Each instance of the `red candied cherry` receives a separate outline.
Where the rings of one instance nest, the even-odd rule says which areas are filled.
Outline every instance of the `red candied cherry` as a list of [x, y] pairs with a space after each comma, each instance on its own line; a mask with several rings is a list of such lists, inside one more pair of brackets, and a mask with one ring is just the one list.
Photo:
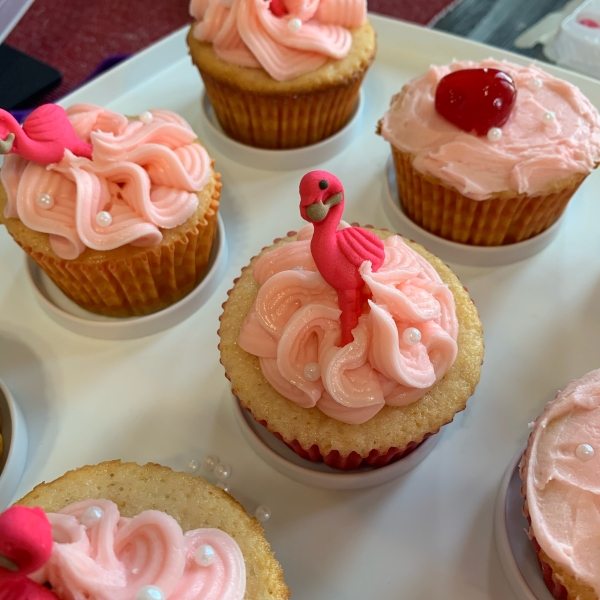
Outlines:
[[435, 97], [435, 108], [440, 115], [464, 131], [469, 132], [475, 132], [479, 135], [486, 135], [491, 128], [498, 128], [505, 124], [509, 118], [515, 103], [517, 90], [514, 80], [506, 73], [497, 69], [489, 68], [456, 70], [441, 79], [437, 86]]
[[271, 0], [269, 7], [270, 11], [277, 17], [282, 17], [289, 13], [288, 12], [283, 0]]

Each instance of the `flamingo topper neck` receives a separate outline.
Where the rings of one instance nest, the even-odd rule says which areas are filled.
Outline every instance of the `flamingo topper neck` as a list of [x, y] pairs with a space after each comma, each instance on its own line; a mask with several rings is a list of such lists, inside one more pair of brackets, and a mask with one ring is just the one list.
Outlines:
[[341, 311], [341, 342], [343, 346], [353, 341], [352, 331], [357, 325], [362, 311], [364, 282], [358, 270], [365, 261], [370, 261], [374, 273], [380, 268], [385, 258], [384, 244], [373, 232], [357, 227], [349, 227], [337, 230], [344, 210], [344, 189], [339, 179], [327, 171], [313, 171], [306, 174], [300, 182], [300, 213], [303, 218], [314, 225], [314, 232], [311, 242], [311, 252], [316, 265], [323, 279], [336, 290], [338, 297], [338, 304]]
[[22, 127], [11, 114], [4, 110], [0, 109], [0, 154], [14, 153], [39, 164], [51, 164], [60, 162], [66, 150], [71, 151], [74, 155], [92, 159], [92, 146], [79, 138], [75, 132], [65, 110], [60, 106], [53, 104], [45, 104], [34, 110], [25, 120]]

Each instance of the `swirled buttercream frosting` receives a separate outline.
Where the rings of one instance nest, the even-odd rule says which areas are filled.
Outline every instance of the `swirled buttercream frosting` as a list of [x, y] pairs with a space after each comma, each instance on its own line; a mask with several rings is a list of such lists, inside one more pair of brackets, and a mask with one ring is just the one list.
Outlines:
[[[398, 236], [391, 236], [384, 241], [385, 257], [383, 265], [374, 273], [368, 260], [359, 269], [368, 299], [357, 327], [352, 332], [354, 341], [341, 347], [340, 311], [335, 290], [323, 280], [313, 260], [310, 245], [314, 226], [310, 225], [300, 231], [296, 240], [282, 245], [264, 254], [255, 264], [253, 274], [260, 287], [255, 301], [242, 326], [238, 341], [242, 349], [258, 357], [264, 377], [281, 395], [303, 407], [316, 407], [329, 416], [345, 423], [360, 424], [372, 418], [384, 405], [401, 406], [415, 402], [446, 374], [456, 358], [458, 325], [453, 295], [433, 267]], [[414, 329], [418, 330], [416, 337], [405, 336], [406, 329], [415, 334]]]
[[87, 104], [77, 104], [68, 109], [67, 113], [77, 135], [93, 147], [92, 160], [77, 157], [67, 150], [59, 163], [44, 165], [29, 161], [15, 154], [7, 155], [0, 174], [8, 199], [5, 209], [5, 218], [19, 218], [31, 230], [49, 234], [50, 247], [62, 259], [75, 259], [87, 248], [102, 251], [111, 250], [129, 244], [142, 247], [158, 245], [162, 240], [161, 230], [180, 226], [198, 209], [198, 193], [208, 182], [211, 175], [211, 161], [206, 151], [197, 141], [197, 136], [182, 118], [167, 110], [154, 110], [147, 113], [144, 119], [131, 119], [107, 109]]
[[[71, 504], [59, 512], [47, 514], [52, 527], [53, 544], [51, 558], [32, 578], [40, 583], [49, 584], [60, 600], [82, 600], [86, 598], [97, 600], [135, 600], [139, 591], [146, 586], [159, 587], [167, 600], [242, 600], [245, 594], [246, 576], [244, 559], [235, 540], [219, 529], [197, 529], [183, 533], [177, 522], [170, 516], [160, 511], [148, 510], [131, 519], [120, 516], [118, 506], [107, 499], [95, 499]], [[209, 561], [196, 561], [196, 551], [202, 546], [209, 546]], [[101, 508], [100, 517], [90, 523], [86, 511]]]
[[[399, 150], [412, 155], [414, 168], [421, 173], [437, 177], [471, 199], [484, 200], [496, 193], [510, 190], [531, 195], [541, 192], [557, 180], [581, 173], [588, 174], [600, 161], [600, 117], [597, 110], [574, 85], [556, 78], [533, 66], [524, 67], [504, 61], [488, 59], [478, 63], [470, 61], [455, 62], [446, 66], [431, 66], [426, 74], [407, 83], [399, 94], [394, 97], [381, 123], [381, 135]], [[493, 140], [462, 131], [439, 114], [435, 108], [436, 88], [441, 79], [452, 71], [488, 67], [506, 72], [516, 82], [516, 101], [509, 119], [501, 128], [501, 136]]]
[[[330, 59], [343, 59], [349, 54], [352, 43], [352, 36], [350, 29], [359, 27], [366, 22], [366, 0], [272, 0], [190, 0], [190, 14], [197, 20], [193, 32], [195, 38], [200, 41], [212, 43], [216, 55], [224, 61], [244, 67], [262, 68], [274, 79], [280, 81], [290, 80], [321, 67]], [[274, 1], [280, 10], [273, 10]]]
[[547, 405], [543, 413], [537, 420], [521, 465], [521, 476], [525, 484], [526, 503], [531, 524], [529, 533], [551, 559], [589, 586], [600, 596], [600, 370], [595, 370], [578, 380], [573, 381]]

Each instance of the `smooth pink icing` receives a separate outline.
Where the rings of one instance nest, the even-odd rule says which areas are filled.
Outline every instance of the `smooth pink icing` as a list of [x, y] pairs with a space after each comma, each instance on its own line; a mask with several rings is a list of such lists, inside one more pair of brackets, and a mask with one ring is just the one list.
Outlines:
[[[527, 502], [531, 523], [530, 533], [549, 557], [573, 573], [600, 596], [600, 368], [571, 383], [547, 407], [536, 422], [525, 456], [521, 464], [521, 473], [526, 485]], [[594, 449], [594, 456], [585, 462], [576, 456], [576, 449], [580, 444], [590, 444]]]
[[[145, 511], [132, 519], [121, 517], [117, 505], [107, 499], [94, 499], [72, 504], [58, 513], [47, 513], [52, 526], [54, 542], [50, 562], [30, 577], [40, 583], [48, 582], [61, 600], [81, 600], [88, 597], [97, 600], [135, 600], [136, 594], [144, 585], [158, 586], [169, 600], [242, 600], [245, 594], [246, 576], [244, 559], [235, 540], [219, 529], [196, 529], [184, 534], [176, 521], [165, 513], [153, 510]], [[195, 550], [202, 544], [209, 544], [215, 551], [215, 560], [210, 566], [200, 567], [194, 559]], [[91, 506], [98, 506], [105, 512], [100, 522], [88, 529], [81, 522], [82, 513]]]
[[[263, 67], [274, 80], [287, 81], [319, 68], [329, 59], [341, 59], [348, 55], [353, 40], [349, 29], [359, 27], [366, 22], [366, 0], [283, 0], [288, 13], [283, 17], [277, 17], [269, 10], [270, 0], [234, 0], [227, 2], [220, 0], [190, 0], [190, 13], [198, 22], [194, 28], [194, 37], [200, 41], [211, 42], [218, 57], [227, 62], [246, 67]], [[298, 31], [291, 31], [287, 24], [293, 19], [300, 19], [302, 26]]]
[[[198, 204], [197, 193], [210, 181], [211, 161], [205, 149], [195, 142], [197, 136], [182, 118], [166, 110], [152, 110], [152, 122], [146, 124], [100, 107], [87, 104], [77, 104], [66, 111], [78, 136], [93, 145], [93, 160], [77, 157], [67, 151], [62, 161], [48, 166], [28, 161], [16, 155], [7, 155], [0, 176], [9, 200], [4, 211], [6, 217], [19, 219], [32, 230], [49, 234], [51, 247], [58, 256], [65, 259], [76, 259], [87, 247], [96, 250], [110, 250], [129, 244], [136, 246], [154, 246], [162, 241], [161, 229], [173, 228], [183, 223], [196, 211]], [[96, 223], [96, 215], [102, 211], [109, 211], [113, 219], [111, 225], [103, 228]], [[37, 198], [42, 194], [50, 194], [54, 199], [54, 206], [47, 210], [37, 205]]]
[[[414, 167], [417, 171], [437, 177], [469, 198], [483, 200], [500, 191], [511, 190], [532, 195], [542, 190], [551, 182], [579, 173], [589, 173], [600, 160], [600, 118], [599, 113], [575, 86], [551, 76], [534, 66], [524, 67], [507, 62], [489, 59], [478, 63], [470, 61], [456, 62], [446, 66], [431, 66], [426, 74], [406, 84], [402, 93], [393, 98], [390, 108], [383, 118], [381, 133], [384, 138], [400, 150], [414, 155]], [[517, 90], [516, 103], [508, 122], [501, 128], [502, 136], [498, 142], [489, 141], [487, 137], [464, 132], [438, 114], [434, 106], [436, 87], [441, 78], [452, 71], [481, 67], [497, 68], [507, 73], [516, 81]], [[535, 78], [542, 80], [542, 88], [532, 91], [527, 85]], [[551, 123], [545, 123], [542, 116], [548, 111], [554, 112], [555, 120]]]
[[[354, 341], [341, 348], [340, 311], [335, 290], [325, 282], [316, 268], [309, 249], [313, 226], [309, 225], [299, 232], [297, 241], [285, 244], [261, 257], [254, 266], [254, 277], [261, 287], [240, 331], [239, 342], [241, 348], [259, 357], [261, 368], [266, 379], [279, 393], [303, 407], [317, 407], [332, 418], [348, 423], [362, 423], [373, 417], [384, 405], [403, 406], [416, 401], [444, 376], [456, 358], [458, 326], [452, 294], [429, 263], [405, 244], [398, 235], [385, 239], [385, 262], [376, 273], [371, 272], [371, 262], [365, 261], [360, 268], [360, 274], [372, 294], [368, 310], [360, 317], [358, 326], [353, 330]], [[418, 327], [422, 336], [421, 342], [409, 347], [403, 340], [402, 335], [407, 327]], [[321, 377], [314, 382], [305, 378], [304, 369], [308, 363], [319, 363]]]

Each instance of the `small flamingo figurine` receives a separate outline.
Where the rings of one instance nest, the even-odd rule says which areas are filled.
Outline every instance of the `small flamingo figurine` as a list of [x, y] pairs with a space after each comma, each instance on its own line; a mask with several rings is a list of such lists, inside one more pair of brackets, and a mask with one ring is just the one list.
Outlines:
[[0, 154], [15, 153], [33, 162], [44, 164], [57, 163], [61, 161], [67, 149], [77, 156], [92, 159], [92, 146], [79, 138], [75, 132], [63, 108], [54, 104], [45, 104], [34, 110], [25, 120], [22, 127], [11, 114], [4, 110], [0, 109]]
[[342, 184], [336, 176], [324, 171], [313, 171], [306, 174], [300, 182], [300, 211], [303, 218], [314, 225], [314, 232], [311, 243], [311, 253], [318, 269], [325, 281], [335, 289], [338, 295], [338, 304], [341, 311], [342, 347], [353, 341], [352, 330], [357, 326], [359, 317], [362, 313], [362, 290], [365, 284], [358, 269], [366, 261], [371, 261], [373, 273], [377, 271], [384, 262], [385, 252], [383, 243], [376, 235], [369, 231], [358, 227], [351, 227], [337, 230], [344, 210], [344, 192]]
[[53, 543], [51, 526], [43, 510], [39, 508], [31, 508], [23, 506], [15, 506], [8, 509], [0, 515], [0, 558], [3, 558], [0, 565], [7, 562], [15, 566], [17, 570], [0, 566], [0, 600], [57, 600], [56, 595], [49, 589], [31, 580], [26, 576], [41, 568], [50, 559]]

